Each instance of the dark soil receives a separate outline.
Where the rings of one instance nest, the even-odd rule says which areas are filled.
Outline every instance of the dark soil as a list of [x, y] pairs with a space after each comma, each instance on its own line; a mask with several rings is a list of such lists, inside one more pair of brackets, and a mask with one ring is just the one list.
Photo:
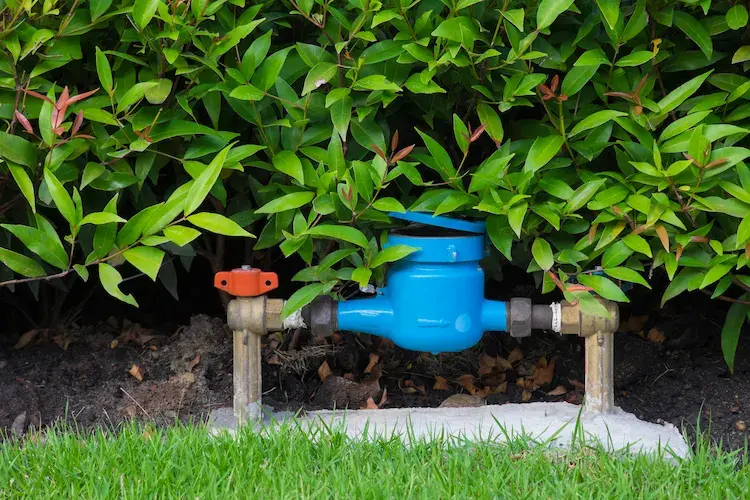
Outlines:
[[[177, 419], [205, 418], [212, 408], [232, 405], [232, 335], [222, 319], [199, 315], [192, 318], [189, 325], [173, 331], [155, 331], [112, 319], [94, 325], [26, 334], [27, 345], [13, 349], [20, 335], [0, 337], [0, 430], [11, 434], [63, 420], [85, 427], [114, 426], [127, 418], [141, 418], [165, 425]], [[452, 394], [469, 391], [483, 397], [488, 404], [544, 400], [582, 402], [583, 352], [582, 339], [537, 334], [519, 344], [505, 334], [487, 335], [479, 345], [462, 353], [434, 355], [401, 350], [389, 343], [366, 335], [339, 334], [327, 339], [311, 339], [302, 331], [270, 335], [264, 339], [264, 403], [278, 409], [308, 409], [378, 405], [382, 407], [437, 406]], [[750, 337], [742, 335], [732, 375], [721, 357], [720, 334], [724, 311], [714, 303], [697, 298], [663, 309], [639, 306], [623, 307], [623, 332], [616, 334], [616, 404], [646, 420], [684, 426], [694, 436], [697, 423], [705, 431], [710, 421], [710, 436], [732, 450], [746, 445], [745, 422], [750, 423]], [[496, 363], [496, 355], [512, 362], [512, 370], [487, 365]], [[553, 380], [539, 378], [547, 362]], [[630, 319], [634, 311], [640, 318]]]

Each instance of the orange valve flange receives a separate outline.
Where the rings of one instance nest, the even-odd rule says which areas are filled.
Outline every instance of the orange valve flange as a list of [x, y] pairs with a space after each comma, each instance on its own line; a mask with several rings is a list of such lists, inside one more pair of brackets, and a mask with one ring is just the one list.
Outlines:
[[259, 269], [248, 266], [241, 267], [230, 271], [220, 272], [215, 275], [214, 286], [219, 289], [224, 291], [233, 296], [240, 297], [253, 297], [263, 295], [278, 287], [278, 277], [276, 273], [272, 272], [264, 272]]

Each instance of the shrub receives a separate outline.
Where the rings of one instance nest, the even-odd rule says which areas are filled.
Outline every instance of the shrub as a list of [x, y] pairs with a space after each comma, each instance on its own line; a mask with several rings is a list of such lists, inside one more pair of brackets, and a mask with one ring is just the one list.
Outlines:
[[[257, 236], [254, 249], [279, 248], [285, 256], [298, 255], [309, 265], [295, 277], [306, 285], [290, 298], [287, 313], [324, 293], [338, 292], [348, 281], [382, 283], [384, 266], [412, 251], [404, 247], [381, 250], [391, 211], [413, 210], [483, 217], [497, 254], [537, 275], [544, 292], [558, 289], [590, 311], [599, 310], [591, 294], [626, 302], [619, 280], [648, 286], [653, 273], [665, 273], [671, 281], [661, 302], [695, 289], [731, 303], [721, 341], [731, 369], [740, 329], [750, 311], [750, 277], [744, 274], [750, 255], [750, 151], [743, 146], [750, 117], [750, 80], [741, 74], [750, 60], [750, 45], [743, 45], [749, 13], [742, 3], [699, 1], [544, 0], [536, 1], [423, 0], [271, 1], [246, 6], [245, 0], [31, 1], [3, 0], [0, 116], [9, 124], [0, 137], [3, 163], [1, 285], [31, 284], [76, 273], [85, 280], [94, 266], [107, 293], [135, 305], [135, 299], [117, 289], [122, 276], [115, 266], [125, 260], [152, 279], [175, 274], [159, 272], [165, 255], [207, 255], [217, 271], [222, 267], [223, 236]], [[202, 230], [219, 234], [216, 240], [201, 236]], [[600, 265], [605, 276], [590, 272]]]

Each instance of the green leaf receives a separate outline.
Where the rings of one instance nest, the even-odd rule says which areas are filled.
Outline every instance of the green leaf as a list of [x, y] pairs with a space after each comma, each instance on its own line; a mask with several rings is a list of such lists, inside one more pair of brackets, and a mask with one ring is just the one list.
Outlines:
[[177, 245], [182, 247], [199, 237], [201, 233], [197, 229], [179, 225], [172, 225], [164, 228], [163, 232], [165, 237]]
[[648, 62], [652, 60], [655, 54], [651, 51], [642, 50], [633, 52], [621, 58], [616, 61], [616, 66], [621, 67], [632, 67], [639, 66]]
[[553, 135], [545, 137], [538, 137], [531, 146], [524, 165], [524, 172], [535, 172], [545, 165], [558, 153], [564, 142], [564, 138], [559, 135]]
[[537, 29], [540, 30], [544, 29], [551, 25], [559, 15], [566, 11], [573, 4], [573, 0], [542, 0], [539, 4], [537, 12]]
[[514, 25], [519, 31], [523, 32], [524, 28], [524, 18], [525, 12], [523, 8], [518, 8], [501, 12], [503, 16]]
[[597, 6], [598, 6], [603, 18], [611, 30], [615, 30], [620, 12], [620, 0], [596, 0]]
[[291, 193], [272, 200], [255, 211], [256, 214], [270, 214], [298, 208], [307, 204], [315, 198], [315, 193], [310, 191], [303, 191], [301, 192]]
[[604, 183], [604, 180], [594, 180], [586, 183], [579, 187], [573, 194], [566, 205], [564, 211], [566, 214], [575, 212], [585, 205], [596, 193]]
[[618, 280], [640, 284], [650, 289], [651, 287], [641, 274], [632, 269], [623, 267], [614, 267], [612, 268], [605, 268], [604, 271], [607, 275]]
[[575, 67], [582, 66], [596, 66], [597, 68], [602, 64], [609, 64], [610, 62], [608, 58], [604, 52], [601, 48], [596, 48], [598, 49], [589, 50], [585, 52], [578, 58], [574, 64]]
[[436, 141], [428, 135], [417, 129], [418, 134], [420, 135], [428, 149], [438, 168], [443, 179], [447, 181], [455, 176], [456, 172], [449, 155], [445, 149]]
[[188, 216], [200, 207], [217, 180], [226, 161], [227, 156], [233, 145], [229, 145], [220, 151], [211, 162], [195, 180], [192, 185], [186, 197], [184, 209], [184, 215]]
[[254, 86], [265, 92], [269, 90], [274, 84], [280, 73], [289, 53], [293, 47], [289, 47], [276, 52], [264, 60], [262, 64], [258, 67], [252, 77], [251, 82]]
[[591, 66], [580, 66], [571, 68], [565, 76], [562, 85], [561, 90], [563, 94], [569, 97], [579, 92], [583, 87], [596, 73], [598, 69], [598, 65], [593, 65]]
[[45, 231], [27, 226], [8, 224], [0, 224], [1, 227], [7, 230], [17, 237], [29, 250], [38, 255], [46, 262], [62, 270], [68, 269], [68, 255], [63, 247], [61, 242], [57, 236], [54, 237]]
[[400, 201], [394, 198], [388, 197], [378, 199], [373, 203], [372, 207], [377, 210], [384, 212], [393, 212], [404, 213], [406, 210]]
[[741, 4], [736, 4], [728, 10], [725, 17], [728, 26], [733, 30], [737, 30], [746, 26], [748, 22], [748, 12], [745, 6]]
[[26, 277], [40, 277], [46, 275], [44, 268], [38, 263], [32, 259], [26, 256], [4, 248], [0, 248], [0, 262], [1, 262], [13, 271]]
[[204, 212], [191, 215], [187, 218], [188, 221], [198, 227], [212, 232], [218, 234], [229, 236], [248, 237], [256, 237], [245, 230], [234, 221], [219, 214], [209, 213]]
[[606, 299], [621, 302], [629, 302], [628, 297], [623, 292], [620, 287], [606, 277], [596, 275], [578, 274], [578, 281], [585, 286], [592, 288], [599, 296]]
[[282, 319], [284, 319], [312, 302], [316, 297], [328, 293], [337, 282], [330, 282], [328, 283], [313, 283], [305, 286], [293, 293], [285, 303], [281, 313]]
[[315, 237], [346, 241], [364, 248], [368, 248], [369, 244], [367, 239], [363, 233], [359, 230], [349, 226], [328, 225], [322, 224], [309, 229], [303, 234]]
[[37, 159], [36, 148], [33, 144], [19, 136], [15, 135], [11, 135], [4, 132], [0, 131], [0, 157], [17, 164], [23, 165], [34, 169], [37, 165]]
[[710, 75], [712, 71], [708, 71], [696, 77], [681, 85], [671, 92], [657, 103], [659, 108], [659, 114], [664, 115], [676, 108], [697, 91], [703, 83]]
[[133, 19], [137, 27], [142, 30], [150, 21], [156, 12], [160, 0], [135, 0], [133, 7]]
[[750, 60], [750, 45], [746, 45], [739, 48], [734, 54], [732, 58], [732, 64], [742, 63]]
[[390, 81], [383, 75], [369, 75], [358, 80], [353, 87], [357, 90], [386, 91], [397, 92], [401, 91], [401, 87], [398, 85]]
[[534, 258], [539, 267], [545, 271], [551, 269], [554, 264], [554, 259], [552, 250], [550, 244], [545, 239], [538, 237], [533, 242], [531, 251]]
[[394, 245], [386, 247], [377, 254], [370, 262], [369, 267], [372, 268], [376, 268], [386, 263], [397, 261], [415, 252], [420, 250], [419, 248], [406, 245]]
[[332, 77], [336, 75], [338, 67], [333, 63], [321, 61], [311, 68], [305, 79], [303, 87], [302, 96], [306, 95], [329, 81]]
[[356, 282], [362, 287], [367, 286], [372, 275], [372, 270], [368, 268], [364, 267], [358, 267], [351, 273], [351, 280]]
[[19, 189], [30, 205], [33, 213], [36, 213], [34, 187], [30, 178], [24, 168], [9, 161], [8, 160], [7, 166]]
[[96, 21], [99, 17], [105, 13], [111, 5], [112, 0], [92, 0], [89, 2], [90, 16], [92, 22]]
[[504, 135], [504, 131], [501, 119], [495, 111], [495, 110], [485, 103], [480, 102], [477, 106], [477, 113], [481, 123], [486, 125], [486, 132], [496, 144], [500, 144], [502, 142]]
[[87, 215], [82, 219], [78, 225], [82, 226], [86, 224], [99, 225], [111, 223], [123, 223], [128, 222], [114, 213], [108, 212], [96, 212]]
[[119, 286], [123, 280], [121, 275], [115, 268], [108, 264], [104, 263], [100, 263], [98, 266], [99, 275], [101, 283], [106, 292], [112, 296], [122, 301], [135, 307], [138, 307], [137, 302], [131, 294], [126, 295], [120, 291]]
[[[732, 373], [734, 372], [734, 361], [740, 333], [745, 322], [750, 308], [745, 304], [735, 303], [730, 306], [722, 328], [721, 337], [722, 352], [726, 363]], [[743, 301], [749, 299], [748, 294], [742, 296]]]
[[111, 68], [106, 56], [97, 46], [96, 48], [96, 57], [95, 55], [97, 73], [102, 86], [107, 92], [111, 94], [113, 89], [113, 82]]
[[734, 266], [733, 262], [729, 263], [719, 264], [711, 266], [704, 277], [699, 287], [701, 290], [717, 281], [727, 274]]
[[523, 222], [528, 208], [528, 204], [526, 202], [522, 202], [516, 204], [508, 210], [508, 222], [511, 228], [519, 238], [521, 237], [522, 227]]
[[71, 197], [64, 187], [50, 170], [46, 168], [44, 170], [44, 178], [53, 200], [58, 210], [69, 223], [72, 227], [77, 225], [78, 221], [75, 206]]
[[613, 243], [604, 253], [602, 257], [602, 266], [606, 269], [618, 266], [628, 259], [633, 254], [633, 250], [629, 247], [621, 240], [620, 240]]
[[661, 301], [661, 308], [670, 299], [675, 297], [688, 289], [689, 284], [696, 275], [697, 271], [693, 269], [683, 269], [670, 283], [665, 291]]
[[438, 37], [454, 41], [460, 43], [466, 48], [471, 50], [476, 40], [480, 39], [480, 34], [478, 29], [474, 22], [469, 18], [464, 16], [459, 16], [443, 20], [440, 24], [431, 34], [434, 37]]
[[737, 233], [737, 243], [742, 244], [746, 242], [750, 239], [750, 214], [749, 216], [744, 217], [739, 225]]
[[152, 281], [156, 281], [157, 276], [163, 260], [165, 252], [151, 246], [139, 246], [123, 252], [123, 256], [129, 263], [152, 279]]
[[294, 152], [287, 150], [283, 150], [272, 157], [272, 162], [275, 169], [291, 177], [301, 184], [304, 184], [304, 173], [301, 161], [299, 159]]
[[339, 135], [342, 141], [346, 140], [347, 132], [351, 120], [352, 102], [352, 98], [347, 95], [335, 102], [330, 107], [331, 118], [334, 128]]
[[692, 40], [696, 43], [707, 58], [711, 59], [713, 51], [713, 47], [710, 34], [706, 30], [698, 21], [689, 14], [683, 10], [675, 10], [673, 17], [673, 21], [675, 26], [682, 31]]
[[265, 92], [250, 84], [246, 84], [235, 88], [229, 95], [230, 98], [246, 101], [258, 101], [262, 100], [265, 96]]
[[336, 172], [337, 178], [341, 179], [345, 175], [346, 169], [346, 163], [343, 150], [342, 142], [338, 133], [334, 133], [332, 136], [328, 146], [327, 155], [328, 166], [331, 172]]
[[624, 237], [622, 241], [630, 248], [635, 251], [643, 254], [649, 257], [652, 257], [652, 253], [650, 247], [648, 243], [644, 238], [638, 235], [631, 233]]
[[465, 156], [469, 148], [469, 137], [470, 135], [466, 126], [462, 121], [459, 116], [454, 113], [453, 116], [453, 127], [454, 137], [459, 148]]

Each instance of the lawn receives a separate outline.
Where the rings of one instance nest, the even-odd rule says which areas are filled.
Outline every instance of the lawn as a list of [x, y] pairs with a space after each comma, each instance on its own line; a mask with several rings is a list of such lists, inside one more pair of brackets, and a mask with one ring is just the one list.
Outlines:
[[279, 432], [256, 433], [247, 428], [235, 439], [228, 436], [211, 437], [203, 426], [178, 426], [161, 428], [130, 424], [114, 432], [101, 430], [86, 433], [60, 429], [21, 442], [7, 439], [0, 446], [0, 497], [55, 498], [386, 498], [650, 498], [738, 498], [750, 492], [750, 469], [737, 453], [716, 452], [709, 444], [699, 444], [691, 460], [667, 460], [627, 455], [615, 456], [585, 446], [570, 452], [546, 451], [522, 439], [506, 445], [436, 441], [414, 443], [406, 448], [398, 437], [354, 443], [338, 432], [321, 429], [312, 438], [288, 425]]

